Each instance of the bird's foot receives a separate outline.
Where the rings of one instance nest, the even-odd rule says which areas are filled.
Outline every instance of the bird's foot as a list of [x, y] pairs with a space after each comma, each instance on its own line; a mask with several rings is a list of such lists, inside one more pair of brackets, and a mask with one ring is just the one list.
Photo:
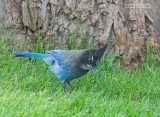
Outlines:
[[74, 87], [69, 83], [71, 82], [68, 82], [69, 86], [73, 89], [71, 90], [74, 90]]

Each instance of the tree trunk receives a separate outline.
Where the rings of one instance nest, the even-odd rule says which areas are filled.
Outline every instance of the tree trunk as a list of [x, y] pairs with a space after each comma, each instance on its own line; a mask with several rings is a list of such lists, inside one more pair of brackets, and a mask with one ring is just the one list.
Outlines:
[[[158, 0], [106, 0], [47, 0], [29, 0], [28, 4], [27, 0], [0, 0], [0, 23], [3, 24], [3, 27], [9, 27], [9, 29], [16, 29], [16, 35], [14, 35], [14, 40], [16, 40], [16, 43], [21, 43], [20, 50], [24, 49], [22, 41], [29, 37], [29, 42], [31, 43], [29, 48], [32, 49], [37, 40], [35, 39], [39, 33], [40, 34], [43, 44], [48, 41], [49, 37], [54, 36], [55, 39], [52, 43], [53, 50], [55, 46], [58, 46], [62, 45], [64, 49], [68, 46], [68, 37], [74, 34], [76, 29], [77, 33], [75, 37], [77, 40], [76, 44], [79, 45], [85, 35], [84, 47], [89, 44], [92, 44], [92, 41], [88, 41], [87, 38], [93, 39], [94, 45], [92, 46], [97, 47], [103, 45], [106, 43], [110, 43], [110, 49], [114, 49], [115, 60], [121, 60], [121, 63], [126, 67], [132, 66], [136, 67], [140, 65], [143, 58], [147, 57], [147, 39], [149, 39], [149, 43], [151, 47], [157, 48], [160, 36], [159, 32], [160, 28], [160, 1]], [[109, 38], [110, 31], [113, 23], [114, 27], [114, 31], [116, 35], [112, 38]]]

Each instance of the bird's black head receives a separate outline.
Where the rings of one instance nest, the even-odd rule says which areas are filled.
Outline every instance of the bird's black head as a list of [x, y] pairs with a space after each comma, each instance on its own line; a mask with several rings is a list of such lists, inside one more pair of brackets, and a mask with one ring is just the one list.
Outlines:
[[102, 57], [104, 53], [108, 46], [108, 44], [107, 44], [101, 48], [97, 49], [88, 49], [82, 54], [80, 59], [81, 67], [83, 70], [88, 70], [92, 69], [92, 70], [95, 75], [95, 70], [94, 69], [97, 64], [98, 64]]

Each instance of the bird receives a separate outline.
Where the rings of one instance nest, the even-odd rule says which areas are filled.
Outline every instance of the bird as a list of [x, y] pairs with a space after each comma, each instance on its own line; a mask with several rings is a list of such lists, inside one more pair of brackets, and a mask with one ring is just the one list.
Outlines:
[[62, 80], [62, 86], [67, 94], [68, 93], [69, 93], [66, 87], [67, 83], [74, 91], [74, 87], [71, 85], [70, 81], [76, 78], [78, 78], [84, 75], [90, 71], [91, 69], [94, 75], [95, 73], [95, 68], [101, 59], [106, 50], [108, 46], [108, 44], [106, 44], [102, 47], [97, 49], [91, 49], [73, 50], [55, 50], [47, 51], [47, 54], [38, 53], [28, 52], [13, 52], [13, 55], [16, 57], [23, 57], [21, 56], [33, 57], [42, 59], [44, 62], [48, 64], [50, 69], [61, 82]]

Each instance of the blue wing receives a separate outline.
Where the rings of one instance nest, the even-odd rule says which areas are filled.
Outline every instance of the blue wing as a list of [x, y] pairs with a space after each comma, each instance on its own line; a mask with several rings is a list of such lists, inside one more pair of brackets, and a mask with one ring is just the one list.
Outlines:
[[47, 51], [47, 53], [51, 55], [55, 58], [55, 61], [59, 63], [57, 64], [62, 67], [61, 68], [65, 69], [69, 68], [69, 65], [65, 64], [64, 65], [64, 61], [61, 55], [61, 54], [66, 52], [66, 50], [53, 50], [51, 51]]

